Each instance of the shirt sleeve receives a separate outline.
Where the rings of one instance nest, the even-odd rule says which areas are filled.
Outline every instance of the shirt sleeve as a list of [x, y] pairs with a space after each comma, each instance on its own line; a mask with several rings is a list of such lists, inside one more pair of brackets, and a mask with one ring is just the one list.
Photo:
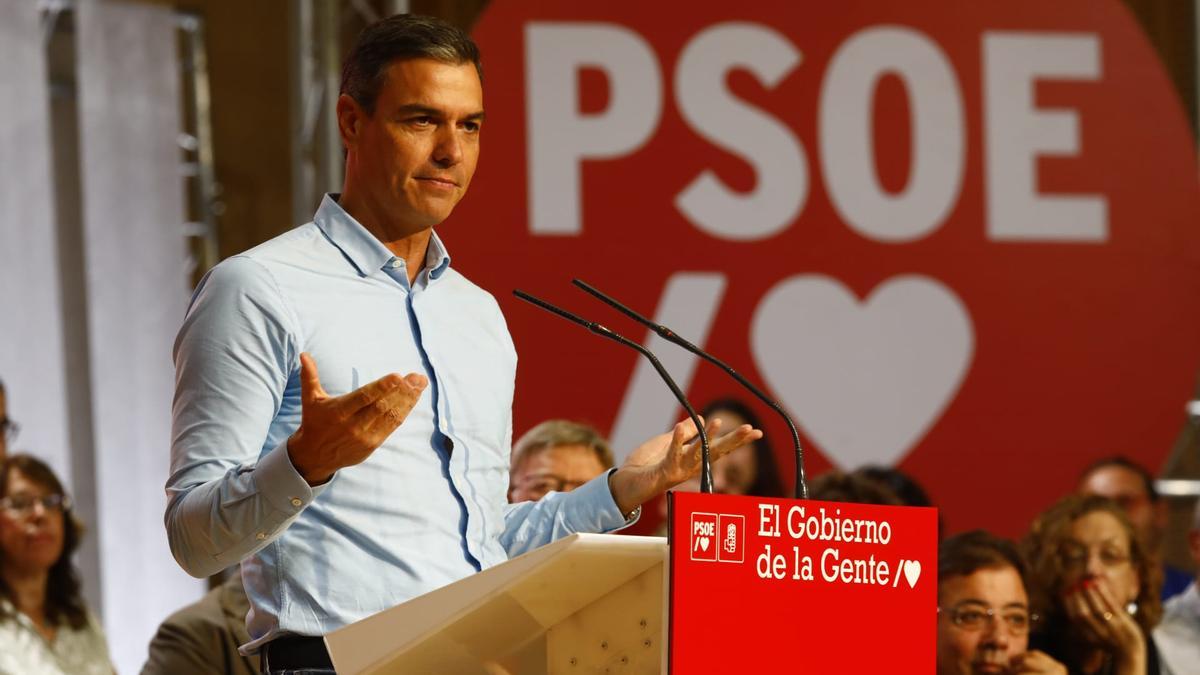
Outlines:
[[310, 487], [289, 461], [285, 439], [274, 447], [265, 448], [270, 426], [280, 408], [288, 382], [299, 358], [294, 317], [267, 269], [247, 257], [234, 257], [213, 268], [197, 289], [175, 344], [176, 385], [174, 399], [170, 474], [166, 486], [168, 502], [165, 521], [172, 554], [187, 573], [197, 577], [206, 577], [252, 554], [276, 539], [322, 489]]
[[615, 502], [609, 486], [609, 477], [615, 469], [611, 469], [571, 492], [550, 492], [539, 500], [508, 504], [505, 513], [505, 528], [500, 541], [511, 558], [574, 533], [606, 533], [625, 528], [638, 520], [640, 509], [628, 521]]

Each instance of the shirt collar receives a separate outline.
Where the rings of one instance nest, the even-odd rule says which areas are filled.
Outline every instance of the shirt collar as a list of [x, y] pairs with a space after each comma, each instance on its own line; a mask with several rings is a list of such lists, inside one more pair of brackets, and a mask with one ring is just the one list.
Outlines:
[[[314, 217], [313, 221], [333, 244], [337, 247], [362, 276], [368, 276], [385, 267], [395, 256], [386, 246], [341, 207], [337, 201], [341, 194], [329, 193], [325, 195]], [[451, 263], [451, 257], [437, 233], [432, 231], [424, 263], [431, 280], [436, 280], [442, 276]]]

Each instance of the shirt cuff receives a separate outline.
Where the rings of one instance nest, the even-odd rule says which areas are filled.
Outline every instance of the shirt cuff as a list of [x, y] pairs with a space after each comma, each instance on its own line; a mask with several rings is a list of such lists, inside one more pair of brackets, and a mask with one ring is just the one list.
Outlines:
[[617, 531], [625, 528], [637, 522], [640, 517], [641, 511], [640, 507], [632, 512], [628, 520], [620, 510], [614, 499], [609, 482], [610, 477], [617, 469], [609, 470], [573, 491], [573, 497], [585, 499], [595, 506], [600, 533]]
[[274, 508], [281, 512], [291, 515], [297, 514], [325, 490], [333, 479], [317, 486], [310, 486], [294, 467], [289, 458], [286, 438], [280, 445], [270, 451], [259, 460], [253, 472], [256, 488]]

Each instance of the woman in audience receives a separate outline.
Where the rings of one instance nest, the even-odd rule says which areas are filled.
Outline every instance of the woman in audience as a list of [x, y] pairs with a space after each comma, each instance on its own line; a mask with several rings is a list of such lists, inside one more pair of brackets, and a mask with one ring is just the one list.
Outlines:
[[0, 646], [0, 673], [7, 675], [99, 675], [113, 672], [101, 627], [85, 606], [80, 591], [80, 583], [71, 561], [83, 530], [71, 512], [71, 503], [60, 482], [48, 466], [29, 455], [12, 455], [0, 464]]
[[1044, 617], [1030, 642], [1068, 666], [1070, 673], [1117, 675], [1156, 675], [1160, 672], [1158, 654], [1150, 634], [1161, 615], [1159, 588], [1161, 581], [1160, 567], [1149, 554], [1121, 507], [1106, 497], [1071, 495], [1057, 503], [1035, 520], [1023, 544], [1030, 567], [1030, 592], [1035, 609]]
[[[771, 446], [764, 436], [751, 444], [741, 447], [724, 457], [712, 467], [715, 492], [727, 494], [778, 497], [786, 496]], [[737, 399], [727, 398], [714, 401], [706, 406], [699, 414], [706, 420], [717, 418], [721, 420], [721, 428], [726, 430], [738, 428], [741, 424], [748, 424], [757, 429], [764, 428], [761, 421], [747, 405]]]

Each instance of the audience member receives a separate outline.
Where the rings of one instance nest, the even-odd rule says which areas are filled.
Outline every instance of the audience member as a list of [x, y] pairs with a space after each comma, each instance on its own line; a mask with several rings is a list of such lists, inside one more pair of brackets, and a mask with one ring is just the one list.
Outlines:
[[939, 546], [938, 568], [937, 675], [971, 675], [985, 673], [1022, 673], [1067, 674], [1065, 667], [1041, 651], [1026, 651], [1032, 618], [1024, 580], [1024, 565], [1013, 543], [980, 530], [953, 536]]
[[[769, 497], [784, 497], [785, 493], [774, 454], [769, 442], [764, 436], [753, 443], [737, 449], [712, 466], [714, 492], [723, 494], [750, 495]], [[757, 429], [762, 429], [762, 422], [746, 404], [737, 399], [727, 398], [714, 401], [705, 406], [700, 414], [705, 419], [721, 419], [723, 429], [737, 428], [743, 424], [750, 424]]]
[[6, 393], [3, 381], [0, 381], [0, 462], [3, 462], [7, 454], [8, 443], [15, 437], [19, 430], [19, 425], [7, 416]]
[[[917, 507], [935, 507], [924, 488], [912, 477], [896, 468], [876, 465], [868, 465], [856, 470], [860, 475], [880, 483], [892, 491], [899, 499], [902, 505]], [[938, 517], [938, 537], [940, 542], [944, 530], [942, 517], [939, 510]]]
[[142, 669], [142, 675], [165, 675], [210, 673], [214, 675], [256, 675], [259, 671], [257, 658], [252, 659], [239, 653], [238, 646], [251, 641], [246, 626], [246, 617], [250, 606], [236, 567], [225, 582], [210, 591], [198, 601], [174, 613], [161, 624], [149, 647], [149, 657]]
[[81, 595], [79, 578], [72, 565], [72, 556], [79, 543], [83, 528], [72, 514], [70, 502], [61, 483], [48, 466], [33, 457], [19, 454], [8, 457], [0, 466], [0, 646], [0, 673], [15, 675], [87, 675], [112, 673], [112, 668], [104, 636], [97, 619], [87, 610]]
[[833, 470], [819, 476], [812, 480], [809, 486], [810, 499], [820, 501], [899, 506], [903, 503], [892, 490], [881, 483], [865, 476], [861, 470], [849, 473]]
[[1155, 629], [1154, 638], [1160, 651], [1165, 671], [1169, 671], [1175, 675], [1200, 675], [1200, 589], [1198, 585], [1200, 581], [1200, 500], [1195, 509], [1191, 528], [1187, 534], [1191, 556], [1197, 566], [1197, 575], [1181, 594], [1177, 595], [1165, 604], [1162, 623]]
[[[1168, 517], [1166, 505], [1155, 488], [1153, 476], [1146, 468], [1124, 457], [1116, 456], [1099, 460], [1088, 467], [1080, 477], [1079, 488], [1080, 493], [1101, 495], [1117, 502], [1125, 511], [1151, 553], [1161, 559], [1162, 539]], [[1161, 598], [1165, 600], [1183, 591], [1191, 581], [1191, 576], [1187, 572], [1164, 564]]]
[[569, 492], [593, 479], [614, 465], [613, 455], [606, 440], [593, 427], [565, 420], [549, 420], [537, 425], [521, 437], [514, 445], [511, 458], [510, 485], [508, 493], [510, 503], [537, 500], [550, 492]]
[[1159, 588], [1161, 571], [1152, 554], [1146, 548], [1123, 508], [1112, 500], [1094, 495], [1069, 495], [1036, 518], [1024, 542], [1025, 554], [1030, 566], [1030, 591], [1035, 610], [1046, 618], [1037, 627], [1031, 642], [1067, 665], [1071, 673], [1135, 675], [1160, 674], [1158, 653], [1151, 634], [1161, 615]]

